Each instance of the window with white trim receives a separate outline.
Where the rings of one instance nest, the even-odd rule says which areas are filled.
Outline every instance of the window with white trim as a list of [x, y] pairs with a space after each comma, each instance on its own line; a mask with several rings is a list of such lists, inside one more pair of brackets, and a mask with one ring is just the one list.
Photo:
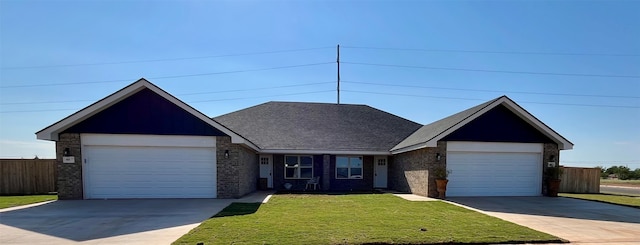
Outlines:
[[312, 156], [304, 156], [286, 155], [285, 158], [285, 179], [311, 179], [313, 176], [313, 160]]
[[337, 156], [336, 159], [336, 179], [363, 179], [363, 157], [359, 156], [360, 157], [348, 156]]

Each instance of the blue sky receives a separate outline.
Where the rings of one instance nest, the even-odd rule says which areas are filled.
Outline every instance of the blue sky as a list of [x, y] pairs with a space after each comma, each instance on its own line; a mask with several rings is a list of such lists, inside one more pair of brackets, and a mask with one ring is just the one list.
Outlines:
[[341, 102], [368, 105], [426, 124], [502, 95], [507, 95], [541, 120], [575, 144], [575, 149], [561, 152], [561, 162], [568, 166], [626, 165], [632, 168], [640, 168], [640, 10], [640, 1], [9, 1], [2, 0], [0, 6], [0, 158], [54, 157], [54, 143], [35, 139], [35, 132], [143, 77], [208, 115], [215, 116], [269, 101], [336, 102], [336, 45], [341, 44]]

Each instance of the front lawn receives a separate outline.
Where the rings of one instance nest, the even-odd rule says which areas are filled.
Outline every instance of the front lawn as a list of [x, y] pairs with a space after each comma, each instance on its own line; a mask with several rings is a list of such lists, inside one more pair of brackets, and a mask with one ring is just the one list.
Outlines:
[[640, 197], [627, 196], [623, 195], [605, 194], [578, 194], [560, 193], [559, 196], [588, 200], [604, 202], [609, 203], [635, 207], [640, 208]]
[[23, 205], [41, 202], [53, 200], [57, 200], [57, 195], [28, 195], [26, 196], [0, 196], [0, 209], [6, 208]]
[[387, 193], [354, 195], [276, 195], [266, 204], [248, 204], [234, 203], [217, 215], [206, 221], [179, 239], [173, 244], [196, 244], [200, 242], [207, 244], [361, 244], [366, 243], [389, 244], [470, 243], [489, 243], [549, 241], [560, 241], [556, 237], [463, 208], [440, 201], [426, 202], [410, 202]]

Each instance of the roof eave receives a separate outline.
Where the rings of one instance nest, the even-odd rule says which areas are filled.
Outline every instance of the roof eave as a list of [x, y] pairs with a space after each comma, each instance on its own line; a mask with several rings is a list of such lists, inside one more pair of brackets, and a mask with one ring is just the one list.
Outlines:
[[261, 149], [259, 152], [262, 154], [298, 154], [321, 155], [391, 155], [391, 151], [367, 150], [340, 150], [328, 149], [324, 150], [312, 149]]
[[573, 149], [574, 144], [565, 138], [550, 127], [534, 116], [526, 110], [520, 106], [508, 97], [504, 96], [499, 104], [496, 104], [494, 107], [500, 104], [504, 105], [522, 119], [528, 123], [558, 144], [559, 150], [569, 150]]
[[413, 145], [400, 148], [394, 149], [391, 150], [391, 154], [395, 155], [398, 154], [408, 152], [425, 148], [430, 147], [436, 147], [437, 145], [437, 141], [433, 142], [434, 141], [428, 141], [423, 143], [415, 144]]

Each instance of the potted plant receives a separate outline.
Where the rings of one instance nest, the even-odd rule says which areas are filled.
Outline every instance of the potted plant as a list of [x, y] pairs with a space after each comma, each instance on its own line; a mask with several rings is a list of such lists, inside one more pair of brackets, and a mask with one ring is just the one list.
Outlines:
[[552, 197], [557, 197], [560, 187], [562, 172], [562, 168], [558, 166], [559, 167], [547, 167], [545, 171], [545, 176], [547, 187], [547, 196]]
[[436, 180], [436, 185], [438, 193], [438, 198], [443, 199], [445, 199], [446, 195], [446, 189], [448, 181], [447, 177], [451, 172], [451, 170], [447, 170], [445, 166], [438, 166], [433, 169], [434, 178], [435, 176]]

